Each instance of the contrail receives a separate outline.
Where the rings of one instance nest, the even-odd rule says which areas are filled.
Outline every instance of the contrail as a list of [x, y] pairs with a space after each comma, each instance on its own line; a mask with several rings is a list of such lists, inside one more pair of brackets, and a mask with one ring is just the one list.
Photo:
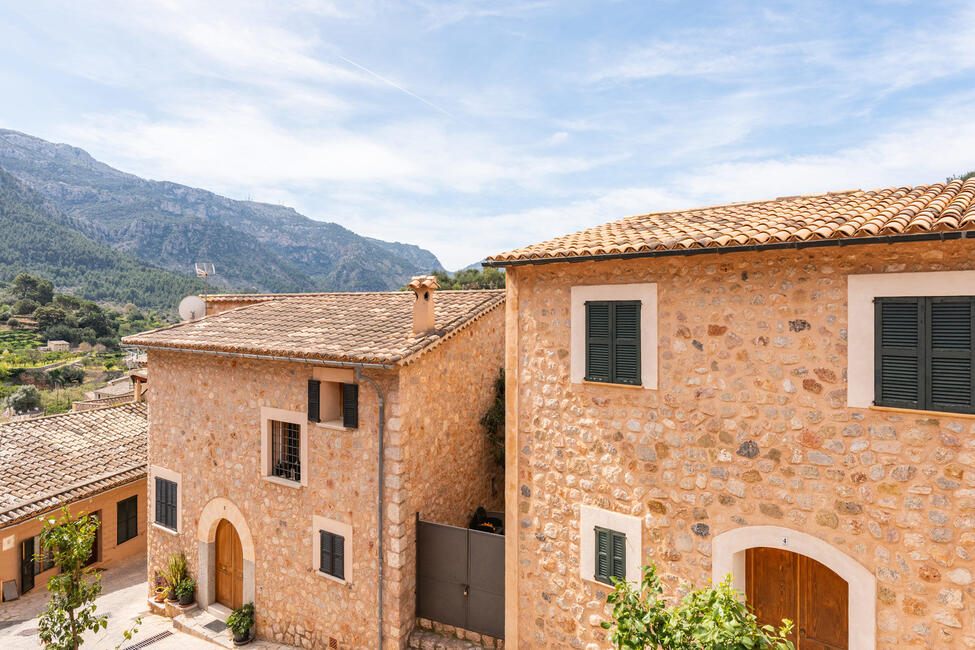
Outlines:
[[369, 69], [341, 55], [335, 55], [341, 60], [373, 76], [387, 84], [399, 90], [438, 111], [454, 119], [458, 119], [452, 113], [403, 87], [389, 79], [384, 77]]

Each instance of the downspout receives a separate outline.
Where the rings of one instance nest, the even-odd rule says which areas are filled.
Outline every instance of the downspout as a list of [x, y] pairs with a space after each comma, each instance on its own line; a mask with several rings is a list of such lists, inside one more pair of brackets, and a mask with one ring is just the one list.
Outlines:
[[377, 393], [379, 418], [378, 435], [378, 540], [378, 642], [377, 649], [383, 649], [383, 608], [384, 574], [383, 531], [384, 469], [384, 396], [379, 386], [373, 379], [362, 374], [360, 366], [355, 366], [355, 377], [358, 383], [364, 380], [373, 386]]

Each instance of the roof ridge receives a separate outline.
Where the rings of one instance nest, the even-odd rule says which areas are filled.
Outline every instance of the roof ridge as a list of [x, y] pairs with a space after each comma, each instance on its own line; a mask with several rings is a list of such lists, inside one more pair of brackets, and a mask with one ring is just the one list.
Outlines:
[[30, 422], [47, 421], [57, 418], [68, 416], [79, 416], [83, 414], [88, 414], [96, 412], [102, 412], [111, 409], [119, 408], [136, 405], [141, 405], [145, 406], [145, 402], [136, 402], [125, 402], [116, 404], [112, 404], [96, 408], [88, 409], [81, 411], [70, 411], [46, 415], [20, 420], [5, 422], [0, 422], [0, 426], [18, 425]]
[[[622, 218], [625, 219], [700, 211], [734, 207], [739, 207], [773, 203], [801, 199], [808, 199], [835, 196], [844, 196], [857, 193], [867, 193], [881, 191], [888, 189], [905, 189], [903, 188], [883, 188], [865, 191], [861, 188], [806, 194], [779, 196], [774, 198], [746, 201], [716, 204], [701, 205], [689, 208], [682, 208], [656, 211], [632, 215]], [[916, 186], [920, 187], [931, 187], [929, 186]]]

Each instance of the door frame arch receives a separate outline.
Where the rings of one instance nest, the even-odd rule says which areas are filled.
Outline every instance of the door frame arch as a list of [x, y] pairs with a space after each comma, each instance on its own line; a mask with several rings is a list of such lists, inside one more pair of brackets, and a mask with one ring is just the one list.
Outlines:
[[848, 606], [850, 650], [874, 650], [876, 643], [876, 579], [872, 572], [847, 554], [825, 541], [806, 533], [778, 526], [746, 526], [724, 532], [712, 540], [712, 581], [716, 584], [729, 574], [733, 576], [733, 587], [744, 594], [746, 585], [745, 566], [745, 551], [750, 548], [767, 547], [790, 551], [810, 558], [829, 568], [847, 582], [849, 589]]
[[242, 601], [246, 603], [254, 602], [256, 593], [255, 574], [255, 562], [256, 556], [254, 543], [251, 532], [241, 511], [231, 500], [221, 497], [216, 497], [207, 503], [200, 515], [197, 533], [199, 560], [197, 600], [201, 607], [205, 608], [215, 603], [216, 597], [216, 533], [219, 522], [225, 519], [234, 527], [241, 541], [243, 564]]

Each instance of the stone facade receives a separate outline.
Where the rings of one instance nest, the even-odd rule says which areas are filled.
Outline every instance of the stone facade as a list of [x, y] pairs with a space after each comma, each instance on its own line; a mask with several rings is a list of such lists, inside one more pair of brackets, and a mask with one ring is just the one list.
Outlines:
[[[682, 583], [705, 584], [712, 576], [712, 543], [717, 535], [739, 528], [764, 525], [805, 532], [864, 566], [876, 579], [876, 648], [975, 646], [975, 417], [847, 406], [847, 281], [850, 274], [975, 270], [975, 245], [957, 241], [750, 252], [508, 267], [507, 308], [508, 428], [506, 490], [507, 511], [507, 645], [522, 648], [610, 648], [599, 622], [607, 618], [606, 586], [580, 577], [580, 505], [639, 517], [642, 524], [642, 559], [655, 561], [671, 594], [680, 594]], [[570, 289], [573, 285], [657, 283], [659, 384], [656, 390], [570, 382]]]
[[[308, 484], [296, 487], [270, 482], [261, 471], [261, 408], [307, 413], [307, 381], [323, 370], [309, 364], [154, 350], [148, 353], [151, 372], [149, 466], [179, 473], [181, 511], [178, 534], [153, 525], [149, 535], [149, 575], [177, 550], [185, 551], [191, 575], [203, 585], [213, 577], [205, 575], [216, 523], [222, 516], [234, 523], [243, 545], [245, 603], [252, 580], [258, 637], [309, 648], [377, 648], [377, 594], [378, 394], [368, 382], [359, 382], [359, 427], [349, 430], [307, 422], [308, 458], [301, 471]], [[491, 384], [503, 362], [503, 310], [495, 309], [404, 365], [388, 369], [365, 368], [362, 373], [378, 382], [385, 399], [384, 648], [404, 648], [415, 623], [414, 589], [415, 521], [417, 513], [437, 522], [464, 525], [477, 505], [496, 507], [502, 502], [500, 471], [492, 466], [479, 420], [493, 396]], [[312, 562], [312, 516], [323, 517], [351, 526], [352, 579], [344, 584], [318, 574]], [[212, 592], [204, 585], [197, 597], [212, 599]]]

